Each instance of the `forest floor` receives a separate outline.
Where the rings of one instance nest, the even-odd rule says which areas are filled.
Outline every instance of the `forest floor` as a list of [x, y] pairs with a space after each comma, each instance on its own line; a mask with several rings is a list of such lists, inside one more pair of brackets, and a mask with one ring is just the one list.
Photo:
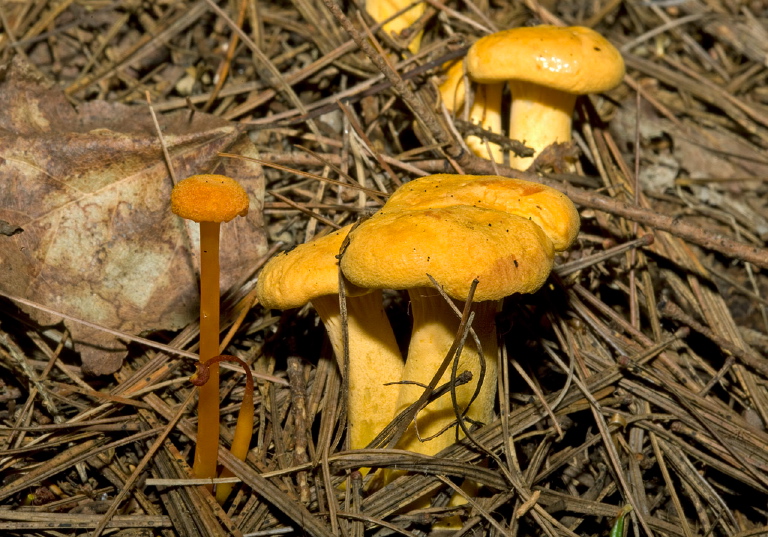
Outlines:
[[[406, 40], [383, 33], [357, 3], [332, 0], [37, 1], [0, 4], [0, 534], [21, 536], [426, 535], [622, 535], [742, 537], [768, 534], [768, 249], [768, 4], [758, 0], [430, 1], [416, 28], [423, 28], [421, 48], [413, 54]], [[554, 273], [538, 293], [509, 297], [496, 317], [501, 350], [495, 419], [432, 458], [393, 449], [346, 450], [344, 380], [314, 309], [266, 310], [253, 300], [258, 271], [270, 257], [372, 214], [399, 185], [430, 173], [492, 174], [544, 183], [567, 194], [580, 210], [581, 230], [572, 248], [556, 255]], [[446, 62], [463, 56], [475, 40], [502, 29], [540, 25], [593, 27], [622, 52], [627, 72], [618, 88], [577, 99], [571, 143], [555, 147], [524, 172], [471, 155], [462, 140], [477, 127], [443, 107], [438, 92]], [[222, 227], [222, 331], [226, 352], [243, 359], [257, 375], [254, 436], [244, 465], [221, 450], [220, 461], [235, 472], [233, 493], [221, 506], [191, 472], [196, 427], [195, 388], [189, 383], [199, 330], [194, 231], [169, 213], [170, 168], [178, 179], [195, 173], [226, 173], [241, 180], [252, 200], [250, 216]], [[245, 389], [241, 367], [227, 367], [221, 373], [222, 445], [228, 448]], [[386, 309], [403, 352], [411, 335], [407, 294], [386, 292]], [[378, 490], [358, 468], [400, 468], [411, 471]], [[450, 501], [458, 484], [475, 481], [465, 501]]]

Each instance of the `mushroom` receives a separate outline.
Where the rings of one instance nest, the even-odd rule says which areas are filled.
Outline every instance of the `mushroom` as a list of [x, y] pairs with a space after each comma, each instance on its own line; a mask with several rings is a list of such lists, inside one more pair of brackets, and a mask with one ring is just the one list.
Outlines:
[[[219, 354], [219, 303], [220, 299], [219, 276], [219, 241], [220, 223], [247, 214], [249, 203], [248, 195], [236, 181], [226, 176], [205, 174], [192, 176], [177, 183], [171, 192], [171, 211], [180, 217], [200, 223], [200, 331], [199, 360], [204, 363]], [[219, 443], [219, 376], [218, 363], [210, 366], [210, 380], [199, 388], [197, 444], [195, 450], [193, 469], [197, 478], [212, 478], [216, 476], [217, 455]]]
[[[378, 23], [388, 21], [383, 24], [382, 29], [389, 35], [393, 34], [397, 37], [402, 31], [411, 27], [422, 15], [426, 8], [426, 2], [415, 2], [411, 0], [367, 0], [365, 3], [366, 12]], [[408, 47], [411, 53], [415, 54], [419, 51], [423, 32], [421, 29], [410, 41]]]
[[[539, 184], [493, 176], [455, 176], [442, 174], [418, 179], [399, 188], [379, 212], [349, 233], [349, 245], [341, 260], [342, 271], [352, 284], [366, 288], [408, 289], [413, 315], [413, 329], [403, 379], [411, 382], [401, 385], [396, 412], [400, 412], [419, 398], [442, 363], [454, 340], [459, 323], [456, 314], [431, 285], [428, 274], [436, 280], [461, 310], [474, 279], [478, 281], [474, 296], [474, 329], [481, 343], [483, 355], [472, 340], [467, 341], [459, 358], [458, 371], [470, 370], [473, 380], [455, 389], [457, 405], [466, 417], [477, 422], [489, 422], [493, 416], [497, 348], [494, 318], [499, 299], [515, 293], [533, 293], [543, 285], [552, 268], [554, 252], [568, 247], [575, 238], [579, 227], [578, 215], [571, 201], [559, 192]], [[444, 395], [423, 408], [399, 442], [398, 447], [425, 454], [435, 454], [454, 442], [454, 434], [442, 434], [427, 441], [418, 440], [439, 434], [452, 424], [456, 417], [451, 396]], [[476, 398], [470, 405], [483, 369], [486, 374]], [[451, 374], [447, 370], [439, 382], [448, 382]]]
[[[498, 84], [487, 84], [479, 86], [475, 91], [473, 100], [469, 115], [470, 121], [493, 133], [502, 134], [502, 118], [501, 111], [503, 84]], [[503, 163], [504, 158], [502, 149], [499, 145], [485, 142], [481, 137], [471, 135], [465, 140], [470, 150], [477, 156], [496, 162]]]
[[445, 72], [445, 78], [438, 88], [442, 102], [452, 114], [457, 114], [459, 110], [463, 105], [466, 97], [465, 66], [463, 59], [460, 59], [444, 64]]
[[[348, 324], [349, 360], [347, 375], [348, 383], [348, 436], [351, 450], [365, 448], [393, 418], [398, 390], [397, 385], [385, 385], [400, 382], [403, 368], [403, 360], [389, 322], [383, 308], [381, 291], [362, 290], [360, 296], [347, 296], [346, 303]], [[267, 263], [260, 274], [256, 289], [257, 298], [264, 307], [279, 309], [297, 308], [311, 302], [323, 323], [337, 359], [341, 362], [344, 355], [339, 294], [338, 253], [352, 225], [297, 247], [289, 252], [281, 253]]]
[[[538, 153], [551, 144], [571, 141], [571, 121], [576, 95], [606, 91], [617, 86], [624, 76], [624, 62], [618, 50], [601, 35], [586, 27], [568, 27], [538, 26], [514, 28], [480, 38], [470, 49], [466, 57], [468, 75], [473, 81], [483, 84], [508, 83], [512, 96], [510, 116], [509, 138], [522, 141]], [[526, 169], [534, 159], [513, 157], [510, 164], [517, 169]]]
[[[476, 89], [469, 113], [469, 120], [485, 129], [494, 133], [501, 134], [502, 130], [502, 118], [501, 113], [502, 95], [504, 83], [481, 85]], [[438, 88], [442, 101], [451, 113], [456, 114], [463, 105], [466, 97], [466, 90], [464, 78], [465, 72], [463, 59], [451, 63], [446, 72], [446, 79]], [[482, 138], [475, 136], [468, 136], [465, 140], [470, 150], [477, 156], [498, 162], [503, 162], [503, 154], [500, 147], [496, 144], [486, 144]]]

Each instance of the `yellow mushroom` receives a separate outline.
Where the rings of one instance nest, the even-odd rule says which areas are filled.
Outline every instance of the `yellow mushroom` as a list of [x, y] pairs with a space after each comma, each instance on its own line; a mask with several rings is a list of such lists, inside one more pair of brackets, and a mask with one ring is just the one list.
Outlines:
[[[379, 23], [392, 19], [382, 25], [383, 30], [389, 34], [399, 35], [404, 30], [411, 27], [422, 15], [427, 7], [425, 2], [415, 2], [411, 0], [367, 0], [365, 3], [366, 10], [373, 19]], [[411, 40], [408, 47], [411, 53], [417, 53], [420, 47], [423, 31], [419, 31]]]
[[[512, 96], [510, 116], [509, 139], [522, 141], [538, 153], [553, 143], [570, 141], [572, 115], [577, 95], [606, 91], [617, 86], [624, 77], [624, 62], [618, 50], [601, 35], [586, 27], [568, 27], [539, 26], [514, 28], [480, 38], [470, 49], [466, 57], [467, 71], [473, 81], [483, 84], [508, 83]], [[513, 167], [524, 170], [532, 163], [533, 158], [514, 158], [510, 159]]]
[[[469, 120], [486, 130], [498, 134], [502, 134], [502, 117], [501, 112], [503, 83], [478, 86], [475, 90], [474, 97], [469, 112]], [[465, 75], [463, 59], [452, 62], [445, 73], [446, 78], [439, 88], [441, 99], [449, 111], [455, 115], [460, 114], [466, 98]], [[496, 144], [486, 144], [482, 138], [475, 136], [468, 136], [465, 141], [470, 150], [477, 156], [498, 162], [503, 162], [503, 154], [500, 147]]]
[[[389, 322], [383, 308], [381, 290], [364, 290], [362, 295], [346, 297], [349, 339], [348, 402], [348, 428], [349, 444], [352, 449], [363, 449], [392, 420], [399, 386], [385, 384], [400, 382], [403, 368], [403, 361]], [[324, 324], [337, 359], [341, 361], [344, 355], [339, 297], [338, 252], [351, 227], [347, 226], [337, 231], [299, 246], [288, 252], [279, 254], [266, 265], [260, 274], [256, 290], [257, 297], [264, 307], [278, 309], [296, 308], [311, 302]]]

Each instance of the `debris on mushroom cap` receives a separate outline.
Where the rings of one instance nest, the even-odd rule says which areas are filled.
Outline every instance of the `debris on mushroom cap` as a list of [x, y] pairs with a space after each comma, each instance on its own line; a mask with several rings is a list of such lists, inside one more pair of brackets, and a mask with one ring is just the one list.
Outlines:
[[496, 300], [515, 293], [533, 293], [543, 285], [553, 266], [553, 244], [539, 226], [526, 218], [500, 211], [461, 205], [434, 209], [405, 210], [378, 213], [350, 232], [350, 243], [341, 260], [342, 272], [353, 284], [370, 289], [404, 289], [432, 286], [427, 274], [435, 278], [452, 298], [466, 300], [472, 282], [476, 277], [479, 281], [474, 297], [475, 301]]
[[171, 209], [174, 214], [198, 222], [227, 222], [238, 216], [246, 216], [249, 206], [249, 199], [247, 193], [238, 182], [226, 176], [209, 174], [193, 175], [176, 184], [171, 193]]
[[568, 93], [583, 94], [608, 90], [618, 85], [624, 76], [624, 62], [618, 50], [602, 36], [589, 28], [579, 27], [536, 26], [515, 28], [495, 33], [481, 38], [470, 49], [466, 57], [468, 73], [473, 80], [482, 83], [489, 83], [507, 80], [518, 80], [547, 86]]
[[540, 226], [552, 242], [556, 251], [562, 251], [568, 248], [576, 238], [580, 225], [579, 215], [572, 201], [559, 191], [541, 184], [498, 176], [481, 176], [446, 174], [438, 174], [419, 178], [403, 185], [392, 194], [382, 209], [382, 212], [405, 209], [421, 209], [465, 205], [507, 212], [529, 219]]
[[261, 271], [256, 288], [256, 294], [261, 304], [266, 308], [288, 309], [302, 306], [320, 296], [338, 294], [338, 255], [342, 244], [352, 226], [348, 225], [332, 233], [301, 245], [288, 252], [282, 252], [270, 260]]

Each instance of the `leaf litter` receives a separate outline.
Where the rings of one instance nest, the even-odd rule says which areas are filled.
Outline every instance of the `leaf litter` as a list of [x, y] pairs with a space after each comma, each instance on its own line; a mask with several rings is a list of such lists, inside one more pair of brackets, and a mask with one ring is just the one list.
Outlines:
[[[332, 12], [333, 2], [233, 3], [216, 12], [207, 1], [98, 7], [84, 24], [82, 4], [68, 3], [59, 10], [17, 4], [4, 9], [3, 62], [22, 52], [31, 60], [42, 99], [11, 98], [2, 106], [3, 152], [17, 145], [29, 152], [59, 147], [86, 184], [94, 168], [137, 178], [126, 197], [149, 208], [144, 236], [155, 240], [154, 250], [127, 249], [140, 258], [167, 256], [169, 230], [158, 231], [165, 209], [138, 185], [170, 185], [143, 99], [148, 90], [158, 110], [181, 112], [159, 118], [179, 177], [210, 166], [218, 151], [237, 153], [341, 182], [318, 181], [276, 169], [265, 169], [264, 230], [272, 244], [297, 245], [378, 207], [382, 199], [356, 187], [392, 192], [399, 183], [433, 172], [494, 173], [543, 181], [570, 193], [581, 209], [582, 229], [577, 246], [558, 260], [561, 269], [536, 296], [509, 299], [497, 320], [504, 339], [505, 368], [496, 419], [432, 459], [390, 450], [344, 452], [342, 379], [310, 309], [275, 317], [257, 306], [243, 314], [252, 283], [245, 277], [263, 262], [264, 243], [246, 244], [247, 236], [263, 228], [257, 214], [249, 230], [238, 231], [237, 254], [248, 260], [224, 302], [226, 328], [234, 334], [226, 352], [240, 356], [256, 371], [291, 379], [291, 386], [260, 382], [256, 399], [256, 431], [248, 461], [239, 462], [222, 449], [220, 460], [242, 480], [237, 495], [220, 509], [202, 487], [188, 486], [189, 441], [195, 437], [194, 414], [186, 413], [172, 426], [189, 395], [191, 366], [160, 352], [136, 349], [111, 378], [85, 375], [65, 333], [52, 319], [29, 318], [5, 302], [0, 323], [2, 474], [0, 524], [6, 532], [76, 534], [90, 528], [138, 529], [143, 535], [424, 534], [438, 520], [459, 513], [466, 534], [551, 535], [607, 535], [620, 525], [633, 534], [749, 536], [768, 532], [763, 498], [768, 490], [768, 402], [764, 361], [768, 329], [765, 268], [766, 181], [765, 8], [758, 2], [557, 2], [493, 3], [482, 1], [448, 5], [432, 1], [423, 19], [425, 48], [412, 59], [401, 41], [372, 30], [382, 48], [369, 47], [355, 6]], [[625, 84], [607, 96], [581, 100], [574, 125], [581, 163], [575, 173], [556, 173], [558, 153], [534, 175], [470, 157], [460, 151], [465, 123], [434, 112], [434, 89], [444, 57], [492, 29], [538, 23], [592, 25], [625, 51], [629, 67]], [[149, 294], [130, 265], [104, 302], [119, 303], [124, 331], [153, 333], [171, 346], [194, 350], [194, 318], [166, 314], [173, 303], [192, 312], [194, 296]], [[82, 301], [81, 280], [48, 261], [71, 258], [82, 271], [111, 236], [102, 226], [91, 241], [75, 236], [70, 245], [92, 248], [86, 257], [71, 248], [36, 265], [16, 260], [18, 295], [56, 281], [57, 291], [36, 299], [55, 309], [68, 297]], [[242, 375], [228, 371], [223, 378], [224, 442], [227, 446], [242, 392]], [[412, 471], [375, 493], [364, 489], [359, 467], [400, 467]], [[31, 213], [9, 213], [3, 200], [0, 218], [10, 226], [1, 241], [40, 236]], [[67, 159], [30, 175], [29, 159], [0, 164], [13, 170], [23, 166], [42, 200]], [[464, 507], [451, 506], [448, 479], [470, 478], [483, 485]], [[401, 295], [388, 294], [387, 309], [402, 340], [408, 339], [408, 305]], [[118, 224], [129, 225], [117, 202], [94, 196], [79, 206], [69, 185], [54, 194], [77, 208], [99, 200]], [[98, 148], [127, 138], [134, 140], [135, 160]], [[197, 129], [174, 131], [169, 124], [198, 121], [207, 102], [212, 115]], [[231, 25], [238, 20], [260, 55], [233, 37]], [[195, 290], [188, 243], [178, 267]], [[245, 131], [257, 150], [226, 147]], [[35, 253], [55, 240], [38, 238], [27, 246]], [[91, 108], [103, 123], [77, 118]], [[410, 508], [420, 497], [430, 499], [430, 508]], [[74, 336], [100, 345], [97, 336]]]
[[[0, 142], [2, 183], [0, 217], [24, 230], [2, 239], [2, 291], [38, 302], [52, 309], [131, 334], [163, 330], [179, 330], [196, 318], [197, 288], [195, 266], [190, 257], [184, 225], [171, 215], [167, 203], [172, 183], [162, 156], [161, 145], [145, 108], [95, 100], [73, 109], [60, 89], [46, 86], [29, 66], [16, 59], [8, 69], [0, 87], [2, 102]], [[263, 177], [259, 166], [249, 161], [221, 161], [216, 154], [223, 149], [251, 157], [257, 153], [241, 128], [211, 115], [179, 113], [163, 117], [161, 128], [176, 171], [183, 176], [214, 169], [238, 177], [248, 191], [256, 208], [249, 217], [228, 227], [222, 250], [225, 288], [245, 276], [252, 263], [267, 251], [259, 207], [263, 198]], [[101, 376], [119, 369], [126, 347], [112, 336], [71, 322], [67, 326], [87, 372]], [[29, 309], [30, 316], [43, 325], [59, 321], [54, 317]]]

